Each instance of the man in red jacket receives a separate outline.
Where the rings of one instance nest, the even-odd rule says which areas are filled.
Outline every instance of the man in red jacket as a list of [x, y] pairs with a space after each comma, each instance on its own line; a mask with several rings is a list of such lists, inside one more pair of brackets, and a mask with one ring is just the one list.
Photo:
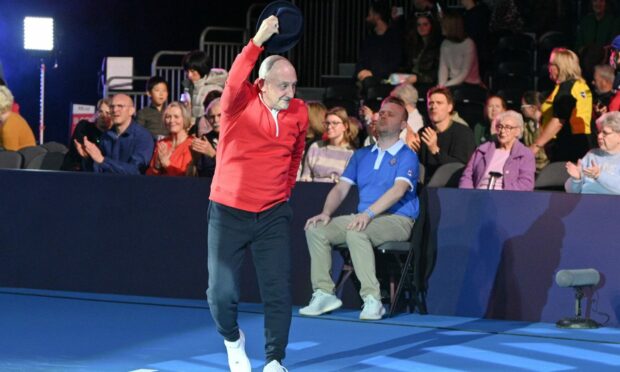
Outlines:
[[240, 270], [247, 246], [251, 247], [265, 313], [266, 361], [265, 371], [284, 371], [280, 363], [284, 359], [291, 319], [289, 226], [292, 212], [288, 202], [303, 152], [308, 119], [306, 106], [303, 101], [293, 98], [297, 81], [295, 69], [287, 59], [278, 55], [269, 56], [261, 64], [257, 81], [253, 85], [247, 80], [264, 48], [263, 44], [278, 31], [278, 18], [271, 16], [263, 21], [254, 37], [236, 58], [231, 68], [221, 100], [222, 111], [219, 140], [216, 156], [218, 160], [211, 188], [208, 233], [208, 265], [209, 275], [208, 302], [219, 333], [224, 337], [231, 371], [250, 371], [251, 366], [244, 349], [245, 339], [237, 324], [237, 305], [239, 301]]

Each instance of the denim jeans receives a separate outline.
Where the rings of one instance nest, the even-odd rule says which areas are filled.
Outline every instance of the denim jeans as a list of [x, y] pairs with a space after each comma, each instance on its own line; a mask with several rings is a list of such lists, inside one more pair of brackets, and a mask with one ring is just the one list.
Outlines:
[[210, 310], [219, 333], [228, 341], [236, 341], [239, 337], [239, 329], [237, 321], [237, 309], [240, 296], [240, 275], [246, 248], [250, 247], [257, 275], [259, 288], [264, 307], [265, 317], [264, 325], [266, 361], [276, 360], [281, 361], [285, 356], [285, 349], [287, 345], [292, 313], [292, 304], [290, 282], [290, 223], [292, 216], [292, 211], [288, 203], [284, 202], [262, 212], [253, 213], [211, 202], [209, 207], [208, 240], [208, 256], [209, 286], [207, 293]]

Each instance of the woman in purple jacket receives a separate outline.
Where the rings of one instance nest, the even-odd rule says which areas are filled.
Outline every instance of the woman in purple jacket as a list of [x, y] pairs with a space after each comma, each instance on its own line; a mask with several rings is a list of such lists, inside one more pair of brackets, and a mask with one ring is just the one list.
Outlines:
[[482, 144], [475, 150], [468, 163], [460, 180], [459, 188], [467, 188], [526, 191], [530, 191], [534, 189], [535, 169], [535, 159], [531, 151], [519, 141], [524, 129], [523, 115], [511, 110], [500, 114], [493, 123], [497, 134], [495, 141], [490, 141]]

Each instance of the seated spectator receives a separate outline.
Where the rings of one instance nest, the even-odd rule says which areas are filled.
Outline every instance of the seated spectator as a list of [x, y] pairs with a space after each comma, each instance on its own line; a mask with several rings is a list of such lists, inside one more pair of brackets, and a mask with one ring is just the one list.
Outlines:
[[610, 111], [609, 109], [609, 105], [614, 95], [613, 88], [613, 82], [615, 77], [613, 68], [609, 65], [597, 65], [594, 69], [594, 75], [592, 83], [594, 90], [593, 118], [592, 119], [594, 122], [603, 114]]
[[340, 107], [335, 107], [327, 112], [325, 124], [326, 128], [326, 140], [314, 142], [309, 148], [306, 155], [300, 181], [307, 182], [338, 182], [340, 177], [353, 154], [354, 148], [353, 143], [357, 135], [358, 129], [356, 125], [352, 124], [344, 108]]
[[360, 48], [359, 57], [356, 67], [355, 72], [358, 81], [361, 82], [363, 87], [367, 87], [375, 85], [388, 78], [391, 73], [398, 70], [402, 62], [402, 33], [398, 28], [389, 26], [390, 18], [390, 9], [386, 0], [372, 0], [371, 2], [366, 20], [367, 24], [372, 28], [372, 33], [365, 39]]
[[[543, 97], [541, 93], [536, 91], [528, 91], [524, 93], [521, 102], [521, 109], [524, 119], [524, 131], [522, 141], [526, 147], [530, 147], [540, 135], [540, 121], [542, 116], [541, 105], [543, 101]], [[541, 171], [545, 166], [549, 164], [549, 161], [544, 151], [538, 151], [535, 155], [537, 173]]]
[[[18, 103], [14, 101], [12, 106], [11, 111], [15, 113], [19, 113], [20, 110], [19, 105]], [[0, 79], [0, 86], [4, 86], [8, 87], [5, 81], [1, 78]]]
[[216, 164], [216, 153], [220, 130], [221, 109], [220, 98], [215, 98], [207, 107], [205, 116], [212, 130], [207, 133], [201, 134], [200, 137], [194, 138], [191, 145], [191, 149], [194, 153], [194, 157], [198, 176], [201, 177], [213, 178]]
[[95, 144], [84, 137], [83, 143], [75, 142], [77, 151], [84, 160], [83, 169], [93, 171], [97, 173], [138, 174], [144, 173], [150, 161], [154, 146], [152, 135], [144, 128], [132, 119], [135, 110], [132, 99], [128, 95], [118, 94], [113, 97], [110, 105], [113, 127], [102, 135], [99, 144]]
[[78, 122], [73, 132], [68, 152], [65, 155], [61, 169], [68, 171], [79, 171], [83, 170], [83, 165], [82, 158], [77, 149], [77, 144], [82, 144], [85, 136], [89, 141], [96, 144], [100, 143], [101, 136], [112, 127], [111, 110], [110, 112], [111, 98], [103, 98], [98, 101], [96, 107], [97, 110], [95, 116], [93, 117], [94, 121], [90, 120], [82, 120]]
[[454, 162], [466, 164], [475, 148], [474, 138], [472, 130], [467, 126], [455, 123], [452, 118], [452, 114], [454, 106], [452, 95], [449, 89], [440, 87], [430, 89], [427, 95], [427, 101], [428, 113], [431, 126], [423, 128], [419, 133], [414, 135], [409, 145], [413, 150], [418, 149], [421, 164], [425, 165], [425, 181], [429, 180], [436, 170], [442, 165]]
[[[379, 119], [379, 113], [374, 113], [371, 111], [367, 114], [370, 116], [364, 116], [364, 120], [366, 124], [366, 130], [367, 136], [364, 142], [362, 147], [370, 146], [375, 144], [377, 139], [376, 125]], [[409, 133], [411, 131], [408, 129], [405, 130]]]
[[147, 81], [146, 88], [147, 94], [150, 98], [151, 105], [137, 112], [136, 120], [139, 124], [146, 128], [153, 136], [156, 139], [162, 138], [168, 135], [168, 133], [163, 124], [162, 119], [162, 114], [168, 99], [169, 91], [168, 83], [161, 76], [154, 76]]
[[496, 117], [507, 110], [507, 104], [503, 98], [495, 95], [488, 97], [484, 110], [484, 118], [483, 122], [477, 123], [474, 126], [474, 137], [476, 145], [477, 146], [485, 142], [492, 140], [495, 133], [493, 126], [493, 123]]
[[560, 161], [575, 161], [585, 155], [590, 147], [592, 104], [592, 95], [590, 89], [582, 77], [578, 57], [574, 52], [564, 48], [555, 48], [551, 53], [549, 63], [549, 78], [557, 84], [552, 92], [541, 106], [542, 116], [542, 130], [540, 135], [529, 148], [535, 153], [544, 148], [551, 162]]
[[[390, 93], [390, 96], [399, 98], [404, 102], [408, 115], [407, 122], [409, 127], [412, 131], [417, 132], [424, 126], [424, 119], [417, 109], [418, 95], [418, 91], [411, 84], [403, 83], [394, 88]], [[407, 129], [401, 133], [401, 137], [404, 141]]]
[[36, 145], [35, 139], [32, 130], [24, 118], [19, 114], [12, 111], [14, 98], [10, 90], [5, 86], [0, 86], [0, 148], [11, 151], [17, 151], [23, 148]]
[[204, 109], [205, 115], [198, 120], [190, 129], [188, 133], [192, 136], [199, 138], [210, 132], [214, 129], [207, 117], [207, 109], [210, 104], [215, 100], [221, 97], [222, 94], [223, 93], [217, 90], [213, 90], [207, 94], [203, 103], [205, 110]]
[[478, 59], [475, 45], [472, 39], [468, 38], [465, 32], [462, 15], [457, 14], [446, 14], [441, 22], [442, 31], [445, 38], [440, 47], [440, 56], [438, 74], [438, 84], [441, 86], [450, 87], [465, 84], [480, 85], [481, 81], [479, 73]]
[[591, 0], [592, 12], [584, 16], [580, 21], [578, 26], [575, 44], [575, 49], [580, 55], [585, 47], [594, 46], [601, 48], [609, 44], [616, 35], [620, 33], [620, 22], [613, 14], [610, 10], [610, 1], [606, 0]]
[[183, 82], [184, 89], [189, 96], [189, 102], [183, 102], [191, 106], [192, 125], [204, 115], [204, 100], [208, 93], [214, 90], [222, 92], [228, 75], [227, 70], [216, 68], [212, 68], [210, 56], [203, 51], [195, 50], [184, 56], [182, 64], [186, 74], [187, 80]]
[[[417, 108], [418, 94], [417, 89], [408, 83], [402, 83], [396, 87], [390, 92], [390, 96], [399, 98], [404, 102], [408, 115], [407, 121], [408, 125], [401, 133], [400, 138], [406, 143], [410, 142], [406, 139], [413, 133], [417, 133], [424, 125], [424, 119]], [[360, 109], [360, 116], [365, 123], [367, 131], [367, 136], [364, 142], [364, 146], [376, 143], [376, 137], [374, 133], [374, 125], [378, 119], [378, 115], [371, 110], [368, 106], [362, 106]], [[454, 113], [458, 118], [458, 113]]]
[[[416, 154], [409, 150], [399, 138], [399, 134], [406, 125], [406, 112], [403, 102], [393, 97], [389, 97], [384, 100], [379, 112], [380, 116], [377, 126], [378, 141], [376, 145], [356, 151], [339, 182], [332, 189], [327, 197], [321, 213], [309, 219], [305, 226], [307, 239], [311, 260], [311, 280], [314, 293], [309, 305], [300, 309], [299, 314], [307, 316], [317, 316], [341, 307], [343, 302], [334, 295], [334, 284], [330, 274], [332, 245], [336, 245], [346, 243], [351, 255], [356, 275], [361, 283], [360, 294], [364, 302], [363, 309], [359, 318], [363, 320], [380, 320], [386, 311], [381, 302], [380, 287], [375, 270], [375, 260], [373, 248], [387, 241], [405, 241], [409, 238], [414, 222], [419, 213], [419, 203], [416, 195], [419, 167]], [[354, 215], [332, 216], [349, 192], [352, 185], [357, 185], [359, 196], [358, 213]]]
[[308, 129], [306, 134], [306, 138], [305, 151], [315, 142], [321, 140], [326, 130], [325, 123], [327, 109], [323, 103], [315, 101], [310, 101], [312, 102], [307, 102], [308, 112], [308, 118], [309, 122]]
[[524, 129], [524, 124], [522, 115], [514, 111], [510, 110], [499, 114], [494, 122], [497, 134], [494, 139], [484, 143], [476, 148], [465, 169], [460, 180], [459, 187], [467, 189], [490, 189], [501, 190], [530, 191], [534, 190], [535, 168], [535, 159], [531, 151], [519, 141]]
[[181, 103], [177, 102], [173, 102], [164, 110], [163, 117], [164, 124], [170, 135], [158, 141], [151, 159], [149, 167], [146, 172], [147, 175], [176, 176], [184, 176], [193, 171], [192, 162], [192, 154], [190, 150], [191, 145], [194, 138], [187, 134], [191, 124], [191, 117], [188, 109]]
[[599, 148], [591, 150], [581, 159], [577, 163], [567, 162], [566, 167], [567, 171], [570, 176], [565, 185], [566, 192], [575, 193], [606, 194], [620, 194], [620, 112], [612, 112], [603, 115], [597, 122], [598, 128], [598, 144]]
[[410, 25], [409, 30], [406, 36], [404, 53], [406, 57], [405, 68], [405, 72], [412, 75], [404, 81], [410, 84], [424, 84], [428, 86], [435, 85], [437, 81], [441, 36], [439, 24], [433, 18], [429, 13], [421, 13], [415, 17], [414, 24]]

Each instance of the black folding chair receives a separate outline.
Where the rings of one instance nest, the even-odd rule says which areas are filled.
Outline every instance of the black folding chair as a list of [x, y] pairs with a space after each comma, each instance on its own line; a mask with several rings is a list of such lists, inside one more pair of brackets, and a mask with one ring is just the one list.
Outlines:
[[566, 162], [553, 162], [544, 167], [541, 171], [536, 178], [535, 183], [535, 190], [560, 191], [565, 191], [564, 186], [569, 177], [565, 166]]

